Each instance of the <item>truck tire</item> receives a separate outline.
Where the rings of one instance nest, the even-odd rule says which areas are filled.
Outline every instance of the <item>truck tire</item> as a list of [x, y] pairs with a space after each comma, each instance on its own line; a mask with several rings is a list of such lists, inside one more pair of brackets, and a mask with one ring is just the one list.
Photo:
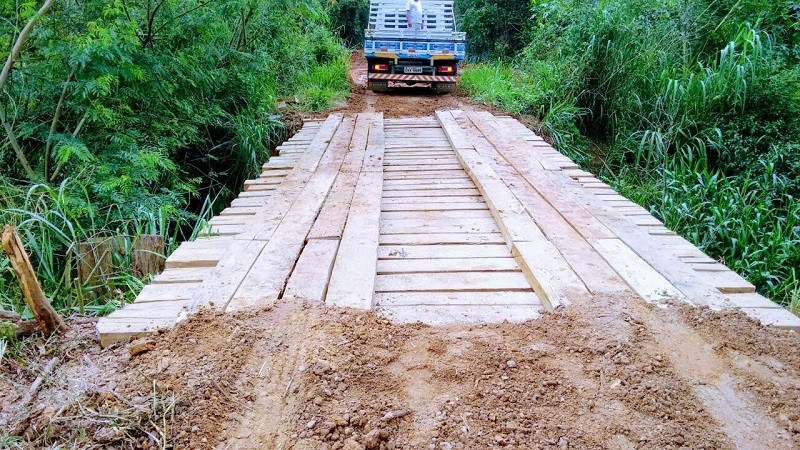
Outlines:
[[372, 91], [373, 92], [386, 92], [389, 90], [388, 85], [388, 81], [369, 81], [368, 84], [368, 89]]

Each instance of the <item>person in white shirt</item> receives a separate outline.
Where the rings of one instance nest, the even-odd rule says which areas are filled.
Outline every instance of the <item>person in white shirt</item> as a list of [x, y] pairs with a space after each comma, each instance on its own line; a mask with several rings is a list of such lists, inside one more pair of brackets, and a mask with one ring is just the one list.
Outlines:
[[422, 30], [423, 26], [423, 9], [421, 0], [407, 0], [406, 5], [406, 14], [408, 29], [417, 31]]

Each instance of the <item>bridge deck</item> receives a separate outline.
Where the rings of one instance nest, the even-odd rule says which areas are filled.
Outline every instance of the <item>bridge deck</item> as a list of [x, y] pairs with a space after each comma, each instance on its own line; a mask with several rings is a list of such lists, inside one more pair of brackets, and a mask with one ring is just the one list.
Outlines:
[[434, 117], [386, 119], [380, 114], [332, 115], [323, 122], [308, 122], [299, 133], [278, 148], [280, 156], [271, 158], [259, 178], [246, 182], [244, 191], [217, 217], [213, 218], [199, 240], [182, 244], [167, 260], [166, 270], [145, 287], [135, 302], [98, 321], [98, 329], [104, 345], [173, 325], [198, 308], [212, 306], [230, 311], [270, 305], [280, 298], [375, 310], [396, 321], [429, 323], [525, 321], [584, 297], [607, 301], [615, 295], [635, 293], [648, 302], [676, 299], [713, 308], [737, 308], [769, 325], [800, 328], [799, 318], [755, 293], [755, 287], [668, 229], [649, 213], [579, 167], [517, 121], [483, 112], [439, 111]]

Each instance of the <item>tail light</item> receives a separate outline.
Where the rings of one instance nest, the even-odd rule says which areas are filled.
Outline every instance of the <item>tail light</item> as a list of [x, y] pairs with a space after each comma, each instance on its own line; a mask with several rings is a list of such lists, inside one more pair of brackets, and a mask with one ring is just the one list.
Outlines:
[[442, 66], [438, 66], [437, 68], [437, 72], [440, 73], [447, 74], [451, 74], [455, 73], [455, 67], [453, 66], [444, 65]]
[[373, 67], [373, 71], [376, 72], [388, 72], [389, 70], [389, 65], [387, 64], [374, 64]]

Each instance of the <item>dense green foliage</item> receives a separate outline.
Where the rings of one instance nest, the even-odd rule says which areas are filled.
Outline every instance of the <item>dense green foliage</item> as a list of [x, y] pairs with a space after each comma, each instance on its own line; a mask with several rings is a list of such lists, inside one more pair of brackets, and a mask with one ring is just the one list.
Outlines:
[[369, 15], [369, 0], [328, 0], [328, 6], [334, 31], [339, 35], [348, 47], [355, 48], [363, 46], [364, 29], [367, 27]]
[[455, 4], [457, 17], [458, 29], [467, 33], [469, 54], [473, 57], [511, 57], [525, 47], [531, 27], [531, 5], [529, 0], [457, 0]]
[[[472, 96], [521, 114], [533, 115], [561, 149], [600, 174], [605, 180], [649, 208], [668, 225], [738, 271], [778, 302], [789, 303], [800, 293], [800, 141], [800, 4], [791, 1], [737, 0], [632, 1], [628, 0], [534, 0], [531, 4], [533, 14], [526, 47], [512, 59], [471, 68], [463, 74], [463, 85]], [[490, 36], [469, 36], [470, 41], [480, 42]], [[506, 52], [500, 49], [491, 56], [502, 57]]]
[[[302, 109], [319, 110], [347, 95], [348, 54], [330, 30], [328, 11], [323, 0], [296, 2], [285, 0], [66, 0], [57, 2], [33, 29], [1, 93], [0, 112], [4, 118], [0, 141], [0, 222], [17, 224], [47, 292], [58, 308], [82, 308], [87, 297], [102, 308], [112, 298], [130, 298], [142, 283], [131, 275], [130, 252], [122, 251], [114, 279], [103, 280], [111, 289], [75, 285], [74, 245], [88, 238], [119, 236], [127, 250], [141, 234], [165, 235], [170, 245], [191, 235], [198, 216], [212, 208], [211, 201], [229, 198], [269, 155], [270, 147], [284, 138], [285, 128], [276, 100], [296, 96]], [[0, 57], [4, 62], [20, 31], [41, 5], [42, 0], [14, 0], [0, 3]], [[7, 261], [0, 257], [0, 308], [22, 308]]]

